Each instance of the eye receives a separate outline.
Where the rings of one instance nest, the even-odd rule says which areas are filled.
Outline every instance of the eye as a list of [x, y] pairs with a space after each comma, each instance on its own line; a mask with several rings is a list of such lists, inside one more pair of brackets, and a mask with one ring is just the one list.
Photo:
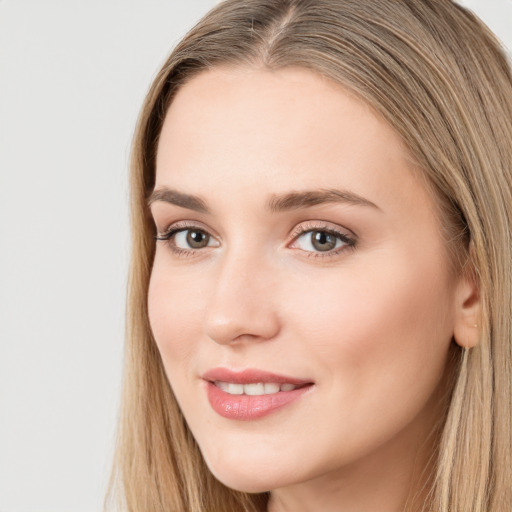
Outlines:
[[209, 247], [218, 247], [219, 244], [217, 240], [205, 230], [196, 226], [187, 227], [180, 225], [173, 225], [165, 233], [156, 235], [155, 239], [159, 241], [166, 241], [172, 251], [180, 255], [192, 254], [196, 251]]
[[295, 238], [291, 248], [297, 248], [316, 256], [328, 256], [335, 255], [347, 248], [351, 248], [355, 246], [355, 240], [347, 235], [333, 229], [321, 228], [307, 229], [307, 226], [300, 226], [295, 234]]
[[313, 231], [308, 231], [298, 237], [295, 243], [300, 249], [307, 251], [311, 251], [326, 252], [331, 251], [340, 247], [343, 245], [343, 241], [341, 240], [340, 236], [324, 230], [315, 230]]
[[173, 240], [176, 247], [183, 249], [199, 249], [213, 245], [213, 238], [206, 232], [202, 230], [196, 229], [185, 229], [175, 232]]

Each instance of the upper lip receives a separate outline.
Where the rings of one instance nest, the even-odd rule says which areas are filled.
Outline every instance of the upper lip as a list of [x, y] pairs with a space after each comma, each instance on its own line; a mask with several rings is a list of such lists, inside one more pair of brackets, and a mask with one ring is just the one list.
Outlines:
[[217, 381], [240, 384], [265, 383], [292, 384], [297, 386], [301, 386], [307, 384], [312, 384], [311, 380], [297, 378], [278, 374], [257, 369], [247, 369], [236, 371], [225, 368], [215, 368], [205, 372], [202, 376], [203, 379], [211, 382]]

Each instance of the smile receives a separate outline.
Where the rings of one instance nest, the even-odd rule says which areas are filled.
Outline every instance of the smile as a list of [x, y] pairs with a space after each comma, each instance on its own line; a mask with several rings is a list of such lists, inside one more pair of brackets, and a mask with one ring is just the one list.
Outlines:
[[259, 370], [249, 369], [237, 372], [223, 368], [216, 368], [205, 373], [202, 377], [210, 406], [217, 414], [227, 419], [244, 421], [260, 419], [299, 400], [308, 392], [314, 388], [314, 383], [308, 380], [285, 376]]
[[215, 381], [213, 384], [223, 391], [231, 395], [248, 395], [253, 396], [274, 394], [280, 392], [285, 392], [292, 391], [298, 388], [299, 386], [289, 383], [280, 384], [278, 383], [266, 383], [261, 382], [257, 383], [243, 384], [219, 381]]

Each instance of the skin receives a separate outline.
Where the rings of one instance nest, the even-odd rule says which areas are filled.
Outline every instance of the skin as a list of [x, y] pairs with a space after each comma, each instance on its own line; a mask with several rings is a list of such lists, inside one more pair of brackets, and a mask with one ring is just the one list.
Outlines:
[[[477, 290], [470, 279], [450, 273], [447, 252], [436, 214], [436, 207], [399, 136], [367, 106], [338, 85], [307, 70], [291, 68], [274, 72], [253, 68], [218, 68], [198, 75], [179, 91], [167, 114], [158, 147], [155, 191], [167, 188], [201, 197], [209, 214], [155, 199], [150, 206], [160, 236], [171, 226], [200, 229], [211, 236], [206, 247], [190, 249], [184, 232], [169, 241], [158, 241], [148, 297], [151, 327], [172, 387], [187, 422], [212, 473], [227, 486], [250, 493], [272, 490], [269, 511], [399, 512], [424, 483], [421, 475], [435, 447], [429, 434], [440, 417], [442, 397], [446, 391], [447, 361], [455, 339], [466, 346], [475, 342], [472, 329], [478, 310]], [[216, 366], [237, 370], [254, 368], [314, 381], [313, 389], [297, 401], [258, 420], [238, 421], [221, 417], [210, 407], [200, 375]], [[271, 196], [317, 189], [341, 189], [361, 196], [374, 205], [333, 202], [272, 213], [265, 207]], [[320, 251], [311, 244], [311, 229], [336, 230], [355, 239], [355, 247], [340, 244], [341, 250]]]

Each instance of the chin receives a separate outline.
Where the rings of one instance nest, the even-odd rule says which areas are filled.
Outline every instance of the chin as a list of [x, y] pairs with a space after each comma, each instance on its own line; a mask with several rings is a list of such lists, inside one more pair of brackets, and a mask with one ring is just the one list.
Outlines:
[[[205, 458], [205, 461], [209, 469], [216, 479], [226, 486], [236, 491], [248, 493], [262, 493], [291, 484], [287, 479], [283, 478], [284, 472], [284, 468], [277, 468], [273, 460], [266, 463], [250, 464], [244, 463], [239, 459], [235, 461], [212, 461]], [[290, 476], [288, 471], [288, 477]]]
[[267, 475], [261, 475], [247, 474], [239, 469], [236, 471], [217, 471], [210, 467], [210, 470], [217, 480], [226, 486], [237, 491], [247, 493], [261, 493], [269, 491], [277, 487]]

